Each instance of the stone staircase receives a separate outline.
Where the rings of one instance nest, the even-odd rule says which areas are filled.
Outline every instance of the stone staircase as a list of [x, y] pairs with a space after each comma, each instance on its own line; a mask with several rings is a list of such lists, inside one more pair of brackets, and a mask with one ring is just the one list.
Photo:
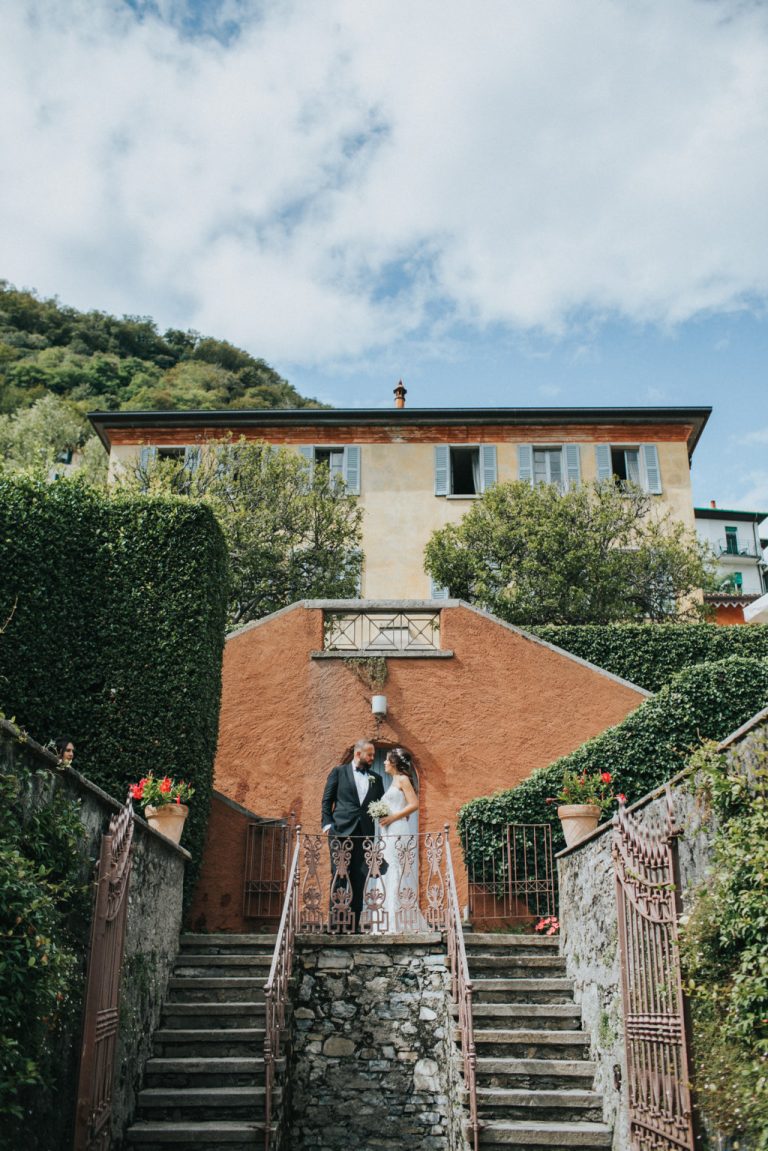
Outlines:
[[[276, 937], [263, 935], [182, 935], [159, 1028], [153, 1037], [154, 1053], [144, 1067], [144, 1085], [139, 1095], [136, 1122], [126, 1131], [126, 1145], [146, 1151], [203, 1151], [221, 1146], [228, 1151], [251, 1151], [264, 1140], [264, 1065], [263, 1054], [265, 1011], [263, 987], [268, 975]], [[279, 1104], [281, 1088], [276, 1085], [272, 1098]], [[277, 1063], [278, 1076], [284, 1068], [284, 1058]]]
[[477, 1095], [481, 1147], [503, 1146], [509, 1151], [525, 1151], [531, 1147], [578, 1148], [582, 1151], [601, 1151], [612, 1146], [612, 1130], [602, 1122], [602, 1097], [592, 1090], [596, 1067], [589, 1059], [589, 1041], [581, 1026], [581, 1011], [573, 1002], [571, 981], [566, 978], [564, 962], [559, 956], [557, 939], [527, 935], [467, 933], [465, 939], [473, 996], [474, 1035], [477, 1058]]

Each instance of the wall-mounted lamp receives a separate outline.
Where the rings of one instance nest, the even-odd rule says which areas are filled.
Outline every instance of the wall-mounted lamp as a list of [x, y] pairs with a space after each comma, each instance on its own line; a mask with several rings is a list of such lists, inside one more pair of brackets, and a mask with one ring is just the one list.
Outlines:
[[377, 720], [383, 720], [387, 715], [387, 698], [383, 695], [376, 695], [372, 697], [371, 704], [371, 709], [373, 714]]

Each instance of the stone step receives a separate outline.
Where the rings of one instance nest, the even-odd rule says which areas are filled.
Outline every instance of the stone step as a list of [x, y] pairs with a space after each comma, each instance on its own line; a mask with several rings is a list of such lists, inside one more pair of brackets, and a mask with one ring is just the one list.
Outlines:
[[235, 951], [246, 952], [257, 951], [272, 954], [276, 945], [277, 939], [276, 934], [231, 934], [219, 933], [201, 934], [185, 933], [180, 936], [179, 944], [182, 950], [191, 950], [199, 952], [209, 951], [226, 953]]
[[228, 977], [208, 974], [203, 976], [172, 976], [169, 981], [169, 998], [166, 1005], [172, 1005], [178, 1002], [193, 1003], [197, 1002], [210, 1003], [234, 1001], [264, 1003], [263, 989], [267, 977], [240, 975]]
[[[138, 1098], [139, 1119], [144, 1120], [182, 1121], [187, 1119], [196, 1121], [221, 1118], [227, 1120], [251, 1120], [263, 1114], [265, 1099], [265, 1088], [261, 1086], [207, 1087], [204, 1092], [194, 1088], [170, 1088], [166, 1087], [148, 1088], [141, 1091]], [[276, 1085], [273, 1089], [273, 1099], [277, 1102], [281, 1096], [282, 1089]]]
[[569, 1060], [589, 1057], [589, 1039], [584, 1031], [529, 1029], [499, 1030], [474, 1029], [474, 1040], [477, 1054], [492, 1057], [507, 1057], [523, 1059], [558, 1059]]
[[[493, 1028], [510, 1029], [520, 1024], [530, 1028], [542, 1028], [550, 1030], [565, 1029], [579, 1029], [581, 1022], [581, 1009], [573, 1003], [545, 1003], [541, 1004], [519, 1003], [478, 1003], [473, 1001], [473, 1018], [475, 1025], [487, 1030]], [[458, 1005], [452, 1005], [453, 1016], [458, 1016]]]
[[546, 1090], [587, 1089], [592, 1088], [597, 1064], [588, 1060], [579, 1060], [485, 1056], [477, 1058], [477, 1087], [500, 1087], [508, 1089]]
[[253, 1028], [231, 1027], [227, 1028], [197, 1029], [193, 1028], [172, 1029], [162, 1028], [157, 1030], [153, 1036], [153, 1050], [156, 1057], [187, 1057], [214, 1058], [259, 1057], [263, 1056], [265, 1028]]
[[543, 953], [549, 951], [557, 952], [559, 948], [559, 941], [557, 936], [538, 936], [533, 934], [519, 933], [497, 933], [465, 932], [463, 937], [466, 951], [468, 955], [476, 949], [492, 949], [496, 948], [505, 950], [524, 951], [530, 950]]
[[583, 1090], [562, 1090], [538, 1091], [495, 1088], [479, 1088], [477, 1092], [478, 1112], [483, 1120], [508, 1120], [559, 1121], [563, 1122], [584, 1121], [600, 1123], [603, 1117], [603, 1099], [598, 1092]]
[[271, 964], [271, 956], [258, 954], [179, 952], [174, 963], [173, 973], [174, 977], [199, 976], [230, 972], [241, 975], [263, 973], [263, 980], [267, 979]]
[[[248, 1057], [201, 1057], [197, 1056], [151, 1057], [145, 1064], [144, 1087], [202, 1088], [228, 1086], [257, 1086], [264, 1082], [264, 1061], [260, 1055]], [[282, 1055], [275, 1063], [276, 1071], [283, 1072], [286, 1060]]]
[[565, 972], [565, 960], [557, 954], [511, 954], [504, 952], [481, 952], [467, 957], [471, 978], [476, 972], [483, 973], [490, 971], [508, 971], [513, 974], [524, 971], [536, 974]]
[[174, 1030], [180, 1030], [189, 1028], [202, 1029], [217, 1028], [226, 1030], [244, 1026], [262, 1026], [265, 1015], [265, 1002], [243, 1002], [166, 1002], [163, 1009], [163, 1023], [165, 1027]]
[[159, 1151], [172, 1145], [176, 1151], [188, 1150], [205, 1151], [209, 1148], [224, 1145], [231, 1151], [253, 1151], [254, 1147], [263, 1144], [265, 1125], [263, 1121], [215, 1121], [189, 1121], [141, 1121], [134, 1124], [125, 1134], [129, 1145], [139, 1146], [145, 1151]]
[[536, 1122], [495, 1120], [483, 1124], [480, 1136], [480, 1146], [504, 1145], [510, 1151], [519, 1151], [532, 1147], [560, 1148], [569, 1147], [579, 1148], [583, 1151], [601, 1151], [612, 1146], [612, 1130], [602, 1123]]
[[555, 1003], [564, 1004], [573, 1002], [573, 984], [572, 979], [548, 976], [539, 978], [472, 978], [473, 1005], [485, 1003], [520, 1003], [534, 1004]]

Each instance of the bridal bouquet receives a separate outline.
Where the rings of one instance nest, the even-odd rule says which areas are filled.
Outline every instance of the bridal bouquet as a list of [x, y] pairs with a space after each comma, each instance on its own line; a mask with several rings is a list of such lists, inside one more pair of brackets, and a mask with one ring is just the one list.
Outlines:
[[369, 815], [375, 820], [380, 820], [390, 815], [391, 810], [388, 804], [382, 800], [378, 800], [370, 803], [367, 809]]

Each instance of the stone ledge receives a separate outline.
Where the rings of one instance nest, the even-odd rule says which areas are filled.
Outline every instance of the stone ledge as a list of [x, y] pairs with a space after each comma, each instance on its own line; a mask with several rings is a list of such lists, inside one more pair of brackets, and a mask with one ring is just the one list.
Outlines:
[[340, 659], [349, 658], [353, 659], [368, 658], [401, 659], [445, 659], [454, 658], [454, 650], [431, 649], [406, 651], [398, 650], [385, 650], [373, 648], [365, 649], [325, 650], [310, 652], [310, 658], [314, 660], [319, 659]]

